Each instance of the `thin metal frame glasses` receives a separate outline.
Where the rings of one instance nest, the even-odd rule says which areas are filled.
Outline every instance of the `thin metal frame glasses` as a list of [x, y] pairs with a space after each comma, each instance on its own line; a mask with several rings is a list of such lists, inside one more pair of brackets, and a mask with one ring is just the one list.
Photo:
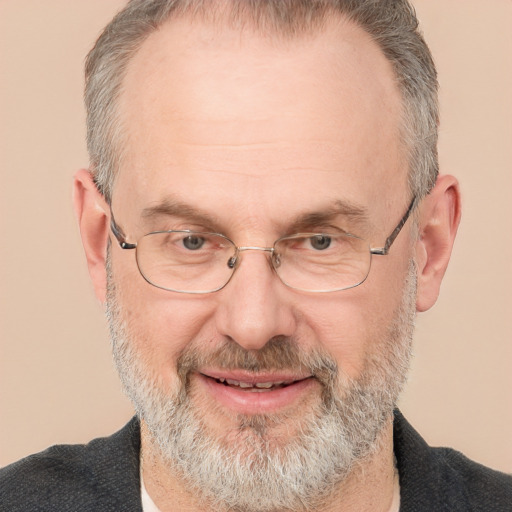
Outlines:
[[138, 269], [145, 280], [155, 287], [180, 293], [203, 294], [219, 291], [229, 283], [241, 261], [241, 252], [252, 250], [269, 253], [270, 266], [284, 284], [293, 289], [310, 292], [322, 293], [339, 291], [355, 287], [363, 283], [369, 274], [373, 255], [387, 255], [391, 246], [407, 221], [418, 201], [415, 196], [404, 215], [388, 237], [383, 247], [371, 248], [367, 241], [355, 235], [343, 232], [329, 233], [300, 233], [279, 238], [272, 247], [238, 246], [224, 234], [186, 230], [153, 231], [143, 236], [135, 243], [128, 243], [122, 230], [117, 224], [111, 211], [111, 230], [122, 249], [135, 249]]

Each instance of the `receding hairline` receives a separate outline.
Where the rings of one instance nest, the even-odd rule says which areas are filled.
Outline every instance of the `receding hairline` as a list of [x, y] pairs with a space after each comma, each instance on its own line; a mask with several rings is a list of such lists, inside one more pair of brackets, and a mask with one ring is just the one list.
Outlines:
[[[282, 44], [293, 43], [299, 40], [317, 37], [330, 28], [342, 27], [348, 25], [360, 31], [381, 55], [390, 66], [393, 77], [396, 81], [396, 74], [389, 59], [384, 53], [370, 32], [349, 13], [342, 12], [334, 7], [335, 0], [314, 1], [292, 0], [279, 0], [287, 4], [296, 5], [293, 16], [278, 16], [276, 10], [272, 8], [275, 4], [266, 0], [185, 0], [177, 2], [177, 8], [169, 11], [169, 13], [150, 28], [128, 59], [128, 66], [135, 56], [144, 45], [147, 39], [168, 28], [178, 21], [207, 26], [219, 31], [229, 29], [239, 32], [241, 36], [246, 34], [258, 36], [270, 43]], [[309, 8], [304, 7], [312, 3], [316, 6], [313, 17]], [[215, 9], [208, 8], [211, 2], [215, 2]], [[261, 7], [247, 6], [261, 2]]]
[[276, 0], [132, 0], [107, 27], [88, 56], [86, 67], [86, 103], [88, 107], [88, 145], [94, 177], [108, 201], [124, 148], [120, 135], [121, 129], [118, 118], [118, 99], [122, 89], [124, 76], [130, 61], [151, 34], [173, 19], [184, 18], [203, 21], [221, 29], [229, 25], [242, 31], [252, 30], [276, 40], [288, 41], [318, 33], [326, 23], [334, 19], [350, 21], [373, 41], [391, 66], [403, 110], [401, 125], [403, 146], [407, 152], [410, 172], [409, 183], [411, 189], [425, 195], [434, 184], [438, 169], [436, 142], [438, 118], [436, 70], [427, 46], [419, 30], [413, 6], [405, 0]]
[[[110, 202], [116, 178], [122, 166], [123, 157], [127, 147], [127, 128], [123, 122], [120, 108], [125, 87], [125, 80], [131, 64], [148, 39], [180, 20], [210, 26], [217, 30], [228, 28], [239, 30], [241, 34], [248, 30], [277, 44], [291, 43], [301, 38], [316, 37], [327, 24], [333, 24], [335, 20], [341, 23], [351, 22], [349, 17], [334, 7], [336, 0], [280, 0], [276, 2], [264, 0], [179, 0], [174, 2], [169, 2], [169, 7], [160, 18], [146, 25], [146, 29], [126, 57], [125, 64], [118, 79], [118, 88], [115, 101], [110, 105], [116, 120], [117, 133], [113, 134], [117, 141], [115, 150], [118, 160], [116, 168], [111, 170], [111, 183], [105, 191], [106, 200]], [[100, 37], [87, 57], [85, 69], [86, 86], [92, 71], [90, 57], [102, 36]], [[137, 7], [147, 0], [131, 0], [121, 13], [133, 6]], [[354, 21], [353, 25], [358, 27], [371, 38], [370, 34], [358, 23]], [[293, 5], [293, 16], [289, 15], [288, 7]], [[214, 2], [215, 8], [210, 7]], [[315, 6], [312, 11], [311, 4]], [[98, 166], [92, 165], [93, 169]]]
[[[221, 34], [225, 28], [236, 34], [240, 33], [240, 38], [255, 40], [258, 46], [260, 44], [284, 48], [286, 52], [294, 49], [296, 40], [300, 45], [308, 45], [310, 41], [318, 38], [321, 44], [325, 36], [332, 39], [332, 44], [327, 50], [337, 54], [336, 45], [337, 40], [361, 48], [363, 53], [376, 55], [378, 60], [373, 68], [365, 64], [362, 68], [379, 72], [379, 82], [385, 83], [385, 92], [381, 92], [383, 98], [388, 98], [392, 105], [393, 112], [397, 114], [396, 121], [396, 134], [400, 137], [401, 116], [403, 109], [403, 99], [397, 84], [396, 76], [391, 64], [371, 36], [358, 24], [339, 13], [334, 17], [327, 17], [322, 25], [323, 31], [319, 26], [303, 32], [290, 33], [284, 38], [276, 26], [276, 38], [273, 37], [274, 33], [269, 34], [270, 39], [255, 27], [251, 27], [247, 30], [239, 25], [233, 25], [232, 20], [222, 16], [191, 16], [186, 12], [164, 21], [150, 33], [131, 56], [127, 64], [122, 84], [122, 89], [116, 108], [118, 118], [124, 122], [124, 131], [125, 147], [131, 148], [129, 140], [131, 122], [125, 117], [132, 102], [126, 99], [126, 94], [133, 83], [130, 78], [127, 83], [127, 74], [138, 81], [138, 77], [146, 75], [139, 67], [140, 63], [144, 66], [153, 59], [153, 52], [159, 53], [161, 45], [168, 48], [163, 51], [173, 59], [172, 50], [180, 51], [182, 36], [186, 39], [188, 34], [181, 32], [190, 24], [199, 41], [202, 36], [202, 27], [206, 27], [205, 36], [206, 44], [212, 42], [212, 46], [216, 47], [216, 41], [208, 38], [217, 31]], [[147, 96], [148, 92], [136, 85], [139, 94]], [[402, 154], [402, 141], [398, 139], [398, 149]], [[333, 66], [330, 71], [337, 75], [336, 66]], [[172, 32], [174, 24], [180, 25], [174, 29], [178, 34]], [[229, 51], [229, 47], [222, 46], [221, 50]], [[190, 47], [196, 46], [194, 38]], [[149, 49], [143, 50], [149, 42]], [[153, 70], [159, 74], [157, 66]], [[135, 63], [136, 69], [131, 68]], [[171, 41], [165, 40], [169, 36]], [[141, 51], [143, 55], [138, 58]]]
[[[172, 19], [187, 19], [207, 23], [219, 28], [223, 28], [227, 26], [244, 30], [248, 28], [265, 35], [292, 39], [297, 36], [312, 33], [320, 29], [334, 16], [339, 18], [343, 16], [335, 6], [335, 0], [312, 1], [294, 0], [281, 0], [277, 3], [263, 0], [185, 0], [174, 4], [174, 8], [169, 8], [167, 15], [160, 20], [159, 26]], [[290, 6], [293, 6], [293, 16], [290, 16]]]

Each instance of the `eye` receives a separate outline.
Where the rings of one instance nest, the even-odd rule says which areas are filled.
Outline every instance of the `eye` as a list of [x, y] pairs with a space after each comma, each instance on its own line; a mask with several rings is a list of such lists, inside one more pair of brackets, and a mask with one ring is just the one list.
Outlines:
[[324, 235], [318, 235], [310, 238], [310, 243], [313, 248], [320, 251], [329, 248], [332, 240], [331, 237]]
[[205, 238], [195, 235], [191, 235], [186, 237], [182, 240], [183, 246], [187, 249], [194, 251], [202, 248], [205, 242]]

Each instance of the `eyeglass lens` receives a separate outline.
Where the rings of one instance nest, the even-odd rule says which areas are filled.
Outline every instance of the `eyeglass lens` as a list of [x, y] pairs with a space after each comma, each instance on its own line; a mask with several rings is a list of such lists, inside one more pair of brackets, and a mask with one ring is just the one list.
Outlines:
[[[241, 255], [232, 241], [220, 234], [184, 232], [157, 232], [148, 234], [140, 239], [137, 246], [137, 263], [142, 274], [149, 283], [167, 290], [192, 293], [209, 293], [220, 289], [228, 283], [240, 262]], [[281, 238], [274, 245], [271, 260], [273, 268], [284, 284], [293, 288], [308, 291], [324, 292], [340, 290], [356, 286], [365, 280], [369, 272], [371, 261], [370, 247], [366, 241], [348, 234], [306, 234]]]

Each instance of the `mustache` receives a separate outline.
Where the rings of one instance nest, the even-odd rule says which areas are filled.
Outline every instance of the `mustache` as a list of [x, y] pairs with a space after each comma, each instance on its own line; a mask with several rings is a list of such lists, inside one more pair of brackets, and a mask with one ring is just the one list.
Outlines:
[[187, 348], [179, 357], [177, 361], [177, 374], [185, 385], [191, 373], [196, 372], [202, 367], [213, 367], [228, 370], [242, 370], [254, 373], [269, 371], [289, 370], [295, 373], [309, 373], [326, 386], [332, 386], [338, 375], [338, 366], [334, 359], [327, 354], [317, 350], [305, 351], [296, 340], [282, 336], [272, 337], [260, 350], [246, 350], [235, 341], [229, 338], [224, 339], [216, 348], [209, 352], [195, 346]]

